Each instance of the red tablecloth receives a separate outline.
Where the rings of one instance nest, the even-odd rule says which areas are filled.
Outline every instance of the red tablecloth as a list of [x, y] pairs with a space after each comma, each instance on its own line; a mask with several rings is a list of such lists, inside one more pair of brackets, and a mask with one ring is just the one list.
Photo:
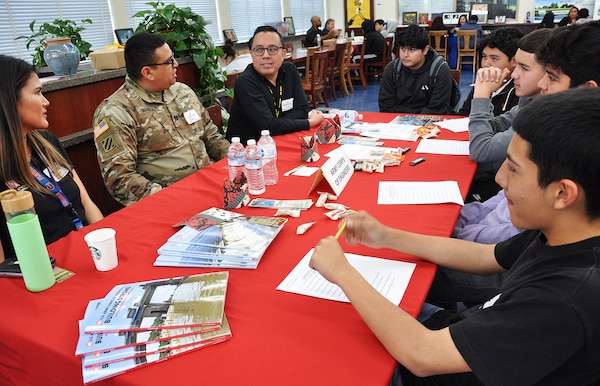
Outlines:
[[[313, 207], [297, 219], [291, 219], [267, 251], [256, 270], [231, 270], [225, 309], [234, 336], [230, 341], [183, 355], [102, 381], [106, 385], [145, 385], [161, 383], [219, 385], [245, 384], [250, 385], [386, 385], [396, 364], [362, 321], [350, 304], [325, 300], [278, 291], [276, 287], [306, 253], [323, 237], [334, 233], [338, 224], [324, 216], [325, 209]], [[41, 293], [28, 293], [21, 279], [0, 279], [2, 314], [0, 321], [0, 384], [37, 385], [76, 385], [82, 383], [81, 360], [74, 355], [78, 334], [77, 322], [82, 316], [89, 300], [102, 297], [116, 284], [211, 271], [206, 269], [153, 267], [157, 249], [175, 230], [171, 225], [211, 206], [223, 207], [222, 184], [227, 175], [226, 162], [221, 161], [140, 202], [114, 213], [98, 223], [71, 234], [48, 247], [58, 266], [77, 272], [74, 277]], [[365, 209], [388, 225], [429, 234], [448, 236], [460, 210], [457, 204], [425, 205], [377, 205], [377, 181], [403, 180], [410, 181], [457, 180], [464, 198], [468, 190], [476, 165], [466, 156], [428, 155], [426, 162], [414, 167], [405, 162], [398, 167], [386, 168], [384, 174], [355, 173], [338, 200], [356, 210]], [[309, 131], [275, 137], [279, 151], [278, 166], [281, 177], [278, 185], [268, 188], [262, 197], [280, 199], [317, 199], [317, 193], [307, 194], [314, 178], [281, 175], [301, 163], [298, 136]], [[341, 242], [347, 252], [418, 262], [417, 267], [400, 306], [416, 317], [435, 273], [434, 265], [388, 250], [374, 250], [361, 246], [351, 247]], [[96, 272], [83, 238], [84, 233], [99, 227], [116, 228], [119, 266], [110, 272]], [[388, 122], [395, 114], [365, 113], [365, 121]], [[397, 141], [385, 141], [385, 146], [412, 146], [407, 161], [417, 157], [414, 151], [417, 144]], [[310, 221], [317, 222], [304, 236], [295, 235], [297, 225]], [[274, 210], [243, 208], [240, 213], [272, 216]], [[439, 137], [443, 139], [467, 139], [468, 133], [457, 134], [444, 130]], [[324, 154], [337, 145], [320, 145], [320, 153]]]

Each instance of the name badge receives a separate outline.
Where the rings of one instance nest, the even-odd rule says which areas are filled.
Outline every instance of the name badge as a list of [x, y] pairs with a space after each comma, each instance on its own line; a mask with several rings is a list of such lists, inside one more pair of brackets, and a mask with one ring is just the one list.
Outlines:
[[288, 98], [290, 99], [283, 100], [282, 103], [282, 111], [285, 112], [291, 110], [293, 107], [293, 99], [295, 98]]
[[192, 124], [200, 120], [201, 119], [197, 112], [194, 110], [189, 110], [185, 112], [184, 113], [184, 117], [186, 121], [188, 124]]

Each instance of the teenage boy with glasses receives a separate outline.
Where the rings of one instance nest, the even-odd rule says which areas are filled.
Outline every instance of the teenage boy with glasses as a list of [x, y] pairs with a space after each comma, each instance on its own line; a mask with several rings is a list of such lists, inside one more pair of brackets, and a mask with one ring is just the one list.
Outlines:
[[283, 39], [276, 29], [270, 26], [261, 26], [256, 29], [248, 44], [252, 54], [252, 64], [237, 78], [234, 89], [234, 96], [226, 135], [228, 139], [239, 136], [244, 144], [249, 139], [259, 139], [261, 130], [268, 129], [272, 135], [279, 135], [308, 129], [319, 124], [323, 119], [323, 114], [317, 110], [310, 112], [308, 101], [303, 89], [301, 79], [297, 69], [293, 63], [284, 61], [285, 53]]
[[192, 89], [184, 84], [176, 82], [178, 66], [170, 47], [162, 37], [152, 34], [137, 34], [128, 40], [125, 50], [127, 75], [124, 83], [115, 93], [104, 100], [97, 108], [93, 119], [94, 135], [98, 160], [105, 185], [112, 196], [123, 205], [128, 205], [156, 192], [169, 185], [220, 159], [226, 157], [229, 143], [219, 132]]

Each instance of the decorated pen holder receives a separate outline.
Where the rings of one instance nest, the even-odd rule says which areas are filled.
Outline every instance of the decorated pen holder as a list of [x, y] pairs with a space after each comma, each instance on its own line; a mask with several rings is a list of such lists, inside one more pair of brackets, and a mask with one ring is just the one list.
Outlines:
[[302, 161], [307, 162], [317, 162], [320, 158], [318, 151], [318, 143], [316, 134], [309, 136], [303, 136], [299, 137], [300, 141], [300, 145], [301, 157]]

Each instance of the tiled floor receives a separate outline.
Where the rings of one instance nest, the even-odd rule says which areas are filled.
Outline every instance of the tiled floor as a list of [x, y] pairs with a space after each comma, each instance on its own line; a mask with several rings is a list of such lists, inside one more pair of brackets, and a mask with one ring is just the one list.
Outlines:
[[[359, 83], [354, 84], [355, 93], [350, 92], [350, 96], [345, 96], [338, 90], [336, 90], [337, 97], [337, 101], [334, 101], [332, 93], [328, 93], [328, 97], [329, 107], [339, 109], [363, 111], [379, 111], [378, 102], [379, 84], [379, 80], [370, 79], [368, 83], [368, 87], [365, 91]], [[466, 67], [461, 73], [461, 81], [460, 83], [461, 97], [460, 107], [470, 92], [471, 84], [473, 80], [473, 73]], [[321, 103], [318, 107], [325, 107]]]

